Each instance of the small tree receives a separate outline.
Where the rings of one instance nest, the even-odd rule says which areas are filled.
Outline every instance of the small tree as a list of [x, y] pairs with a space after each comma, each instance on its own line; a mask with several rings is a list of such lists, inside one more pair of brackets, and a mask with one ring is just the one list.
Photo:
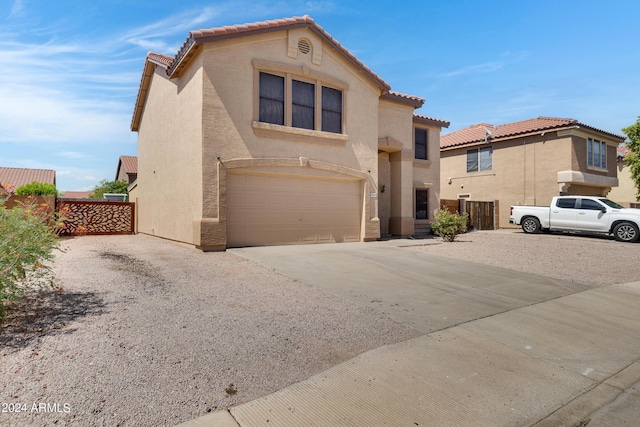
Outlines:
[[120, 180], [110, 181], [103, 179], [99, 183], [94, 189], [92, 194], [90, 198], [98, 199], [102, 199], [104, 194], [108, 194], [112, 193], [119, 194], [128, 194], [128, 190], [129, 183]]
[[436, 213], [432, 225], [432, 229], [435, 234], [443, 238], [444, 241], [451, 242], [455, 240], [456, 236], [467, 231], [468, 214], [451, 213], [447, 210], [441, 209]]
[[640, 115], [634, 124], [621, 130], [629, 137], [626, 145], [631, 151], [625, 158], [625, 160], [629, 166], [632, 180], [633, 180], [636, 190], [636, 196], [639, 201], [640, 199]]
[[4, 206], [4, 200], [0, 199], [0, 323], [5, 319], [5, 301], [19, 299], [26, 291], [39, 287], [49, 286], [53, 287], [55, 277], [49, 265], [54, 258], [53, 252], [58, 246], [56, 228], [51, 225], [55, 218], [48, 205], [31, 203], [9, 209]]
[[58, 192], [55, 185], [47, 183], [38, 182], [34, 181], [34, 182], [20, 186], [15, 190], [15, 195], [35, 195], [40, 196], [53, 195], [57, 196]]

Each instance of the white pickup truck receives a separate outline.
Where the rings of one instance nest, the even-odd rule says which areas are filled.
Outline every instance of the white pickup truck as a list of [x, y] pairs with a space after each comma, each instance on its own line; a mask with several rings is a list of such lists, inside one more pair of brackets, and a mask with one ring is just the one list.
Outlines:
[[633, 209], [625, 208], [603, 197], [577, 196], [560, 196], [552, 198], [551, 207], [527, 206], [511, 206], [510, 223], [520, 225], [525, 233], [534, 233], [551, 230], [613, 234], [617, 241], [634, 242], [640, 238], [640, 209]]

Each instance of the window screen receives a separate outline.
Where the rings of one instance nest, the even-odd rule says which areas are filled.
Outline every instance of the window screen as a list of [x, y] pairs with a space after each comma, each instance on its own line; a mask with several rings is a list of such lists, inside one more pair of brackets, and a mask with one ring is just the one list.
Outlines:
[[427, 131], [424, 129], [415, 129], [415, 158], [418, 159], [424, 159], [424, 160], [428, 159], [427, 154]]
[[416, 189], [415, 194], [415, 220], [424, 219], [428, 219], [428, 190], [424, 189]]
[[292, 83], [292, 126], [297, 128], [314, 129], [315, 127], [315, 86], [314, 84], [293, 80]]
[[342, 133], [342, 91], [327, 87], [322, 87], [322, 131], [337, 133]]
[[260, 73], [259, 84], [259, 92], [260, 96], [259, 105], [259, 121], [273, 124], [284, 125], [284, 102], [285, 98], [284, 93], [284, 77], [274, 75], [266, 73]]

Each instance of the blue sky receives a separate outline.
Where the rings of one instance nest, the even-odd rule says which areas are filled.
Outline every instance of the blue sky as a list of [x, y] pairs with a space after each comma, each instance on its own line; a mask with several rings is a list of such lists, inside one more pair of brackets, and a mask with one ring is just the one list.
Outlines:
[[279, 1], [55, 0], [0, 0], [0, 166], [56, 169], [59, 191], [91, 189], [102, 179], [114, 180], [119, 155], [137, 155], [137, 134], [130, 131], [130, 124], [145, 57], [149, 50], [173, 56], [192, 30], [307, 14], [397, 91], [426, 98], [425, 106], [416, 112], [452, 122], [445, 133], [482, 122], [499, 124], [540, 116], [571, 117], [589, 125], [620, 134], [623, 127], [633, 124], [640, 113], [640, 2], [633, 0], [494, 1], [490, 0], [354, 1], [337, 0]]

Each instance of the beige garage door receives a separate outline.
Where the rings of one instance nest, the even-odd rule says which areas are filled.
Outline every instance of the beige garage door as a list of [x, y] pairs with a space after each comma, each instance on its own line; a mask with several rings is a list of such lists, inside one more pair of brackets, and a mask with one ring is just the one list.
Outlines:
[[337, 181], [325, 179], [229, 173], [228, 177], [227, 192], [228, 207], [227, 222], [228, 247], [335, 242], [354, 242], [360, 240], [362, 197], [361, 183], [357, 181]]

